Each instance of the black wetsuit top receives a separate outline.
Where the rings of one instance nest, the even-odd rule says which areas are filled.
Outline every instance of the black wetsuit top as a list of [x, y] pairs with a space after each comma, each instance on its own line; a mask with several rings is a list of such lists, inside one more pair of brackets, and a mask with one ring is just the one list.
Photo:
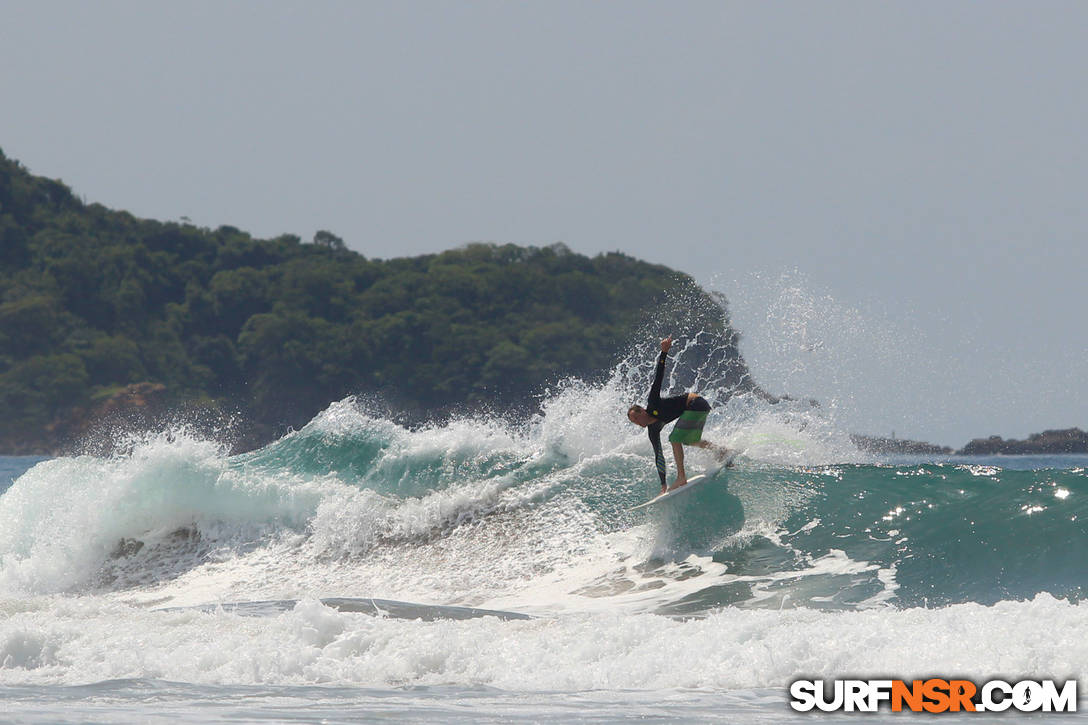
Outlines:
[[650, 392], [646, 409], [649, 414], [658, 420], [647, 427], [649, 437], [654, 450], [656, 467], [663, 486], [667, 484], [667, 468], [661, 445], [660, 434], [664, 425], [678, 419], [687, 408], [688, 400], [688, 393], [682, 395], [661, 399], [660, 390], [662, 384], [667, 354], [663, 350], [658, 359], [654, 379]]

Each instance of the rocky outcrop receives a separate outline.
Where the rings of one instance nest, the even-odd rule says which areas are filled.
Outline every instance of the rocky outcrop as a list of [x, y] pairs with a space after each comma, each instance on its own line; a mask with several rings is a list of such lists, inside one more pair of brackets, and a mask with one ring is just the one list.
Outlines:
[[146, 428], [149, 424], [160, 421], [168, 406], [167, 386], [159, 383], [141, 382], [121, 387], [95, 399], [89, 405], [70, 408], [58, 414], [48, 425], [41, 427], [27, 426], [21, 429], [10, 431], [0, 438], [0, 451], [4, 455], [54, 455], [76, 452], [106, 452], [113, 447], [108, 442], [111, 433], [120, 429], [131, 430]]
[[168, 408], [169, 398], [166, 386], [160, 383], [143, 382], [127, 385], [97, 399], [90, 406], [71, 409], [55, 420], [42, 431], [34, 447], [39, 452], [73, 452], [77, 447], [80, 452], [107, 453], [115, 446], [116, 431], [146, 429], [160, 421]]
[[956, 453], [963, 455], [1023, 455], [1088, 453], [1088, 434], [1077, 427], [1063, 430], [1049, 430], [1031, 435], [1025, 440], [1010, 439], [1006, 440], [999, 436], [991, 436], [987, 438], [978, 438], [973, 440]]

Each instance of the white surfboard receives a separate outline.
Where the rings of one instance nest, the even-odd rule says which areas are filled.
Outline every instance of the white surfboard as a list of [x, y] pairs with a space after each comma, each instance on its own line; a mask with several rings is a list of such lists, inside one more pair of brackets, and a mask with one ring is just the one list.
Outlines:
[[720, 466], [716, 468], [709, 470], [704, 474], [699, 474], [688, 479], [686, 484], [682, 487], [665, 492], [648, 501], [628, 509], [629, 511], [633, 511], [646, 508], [681, 495], [697, 487], [701, 484], [713, 479], [722, 469], [734, 461], [732, 456]]

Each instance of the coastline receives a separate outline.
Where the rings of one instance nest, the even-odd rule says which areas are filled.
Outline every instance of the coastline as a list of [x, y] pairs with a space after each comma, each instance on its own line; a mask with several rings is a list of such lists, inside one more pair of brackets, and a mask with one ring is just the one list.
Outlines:
[[1013, 455], [1025, 456], [1046, 455], [1088, 454], [1088, 434], [1077, 427], [1066, 429], [1050, 429], [1034, 434], [1023, 440], [1005, 439], [1000, 436], [973, 439], [960, 449], [907, 439], [876, 437], [857, 434], [851, 435], [852, 442], [863, 452], [884, 454], [978, 456]]
[[[105, 455], [114, 449], [110, 437], [113, 422], [145, 429], [160, 426], [169, 418], [160, 405], [148, 402], [159, 390], [153, 391], [151, 395], [136, 395], [132, 389], [141, 386], [130, 386], [102, 406], [110, 412], [106, 416], [79, 416], [75, 425], [65, 427], [68, 434], [59, 439], [53, 429], [40, 436], [27, 435], [24, 444], [0, 452], [0, 458], [48, 458], [69, 455], [75, 452]], [[1077, 427], [1066, 429], [1051, 429], [1029, 435], [1026, 440], [1006, 439], [996, 435], [985, 438], [975, 438], [959, 449], [923, 441], [853, 434], [849, 437], [859, 451], [875, 454], [913, 456], [944, 456], [967, 457], [1088, 455], [1088, 433]], [[232, 455], [257, 449], [273, 441], [285, 431], [271, 431], [268, 426], [227, 424], [221, 411], [206, 409], [196, 417], [212, 424], [209, 429], [228, 430]], [[124, 399], [130, 406], [117, 406], [118, 399]], [[97, 424], [88, 422], [97, 418]]]

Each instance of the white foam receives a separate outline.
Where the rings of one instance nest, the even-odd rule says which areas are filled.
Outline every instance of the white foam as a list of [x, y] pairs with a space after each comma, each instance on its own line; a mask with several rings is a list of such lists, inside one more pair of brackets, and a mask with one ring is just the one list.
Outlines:
[[1080, 677], [1084, 686], [1088, 656], [1088, 608], [1042, 594], [1027, 602], [1003, 602], [991, 607], [965, 603], [940, 609], [880, 609], [833, 613], [802, 609], [778, 611], [724, 609], [699, 619], [677, 620], [648, 614], [588, 613], [526, 621], [473, 620], [425, 622], [387, 619], [335, 611], [315, 601], [301, 602], [294, 610], [269, 618], [191, 611], [151, 612], [96, 598], [42, 598], [16, 605], [0, 599], [0, 684], [79, 684], [119, 678], [151, 678], [209, 684], [347, 684], [367, 686], [486, 685], [512, 690], [562, 690], [674, 688], [742, 689], [784, 686], [796, 677], [875, 676], [925, 676], [942, 673], [975, 678]]
[[303, 481], [284, 475], [248, 475], [245, 470], [231, 467], [217, 444], [164, 434], [136, 445], [131, 454], [108, 459], [85, 456], [44, 461], [23, 475], [0, 499], [0, 591], [59, 591], [81, 584], [107, 561], [124, 538], [152, 544], [178, 529], [206, 527], [211, 537], [258, 538], [279, 526], [299, 527], [309, 520], [323, 496], [336, 487], [335, 482]]

